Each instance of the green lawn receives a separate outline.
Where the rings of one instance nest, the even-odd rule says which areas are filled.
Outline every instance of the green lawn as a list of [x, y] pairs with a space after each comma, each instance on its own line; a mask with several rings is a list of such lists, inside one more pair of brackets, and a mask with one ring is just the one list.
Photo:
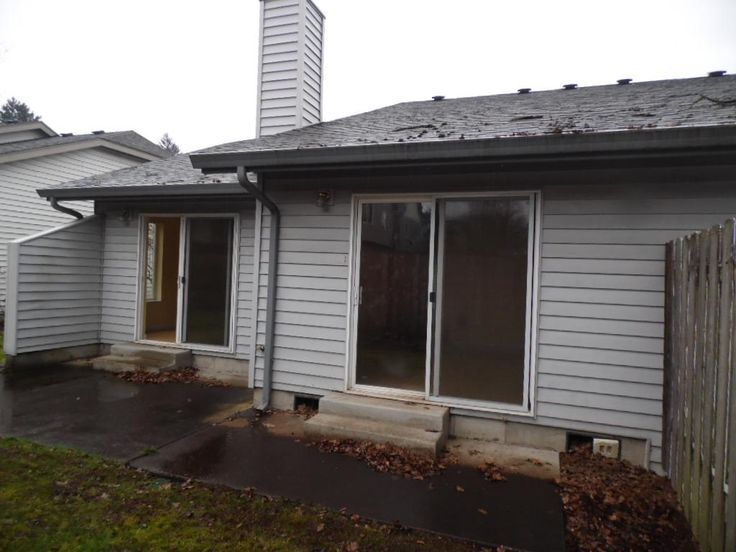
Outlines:
[[279, 499], [269, 499], [248, 493], [194, 483], [177, 483], [150, 476], [104, 459], [68, 449], [41, 446], [17, 439], [0, 439], [0, 550], [28, 551], [47, 550], [75, 551], [150, 550], [344, 551], [420, 550], [465, 551], [477, 549], [470, 545], [423, 533], [406, 531], [395, 527], [371, 523], [355, 518]]

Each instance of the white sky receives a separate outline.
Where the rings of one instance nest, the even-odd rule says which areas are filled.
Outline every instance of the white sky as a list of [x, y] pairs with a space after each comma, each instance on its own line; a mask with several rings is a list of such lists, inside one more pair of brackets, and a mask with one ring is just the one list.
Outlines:
[[[328, 120], [407, 100], [427, 99], [437, 94], [453, 97], [511, 92], [519, 88], [548, 89], [570, 82], [586, 85], [612, 83], [623, 77], [640, 80], [701, 76], [717, 68], [736, 73], [736, 0], [361, 0], [314, 0], [326, 16], [323, 112]], [[255, 0], [0, 0], [0, 103], [13, 96], [25, 102], [57, 132], [85, 133], [94, 130], [135, 130], [156, 142], [165, 131], [186, 151], [254, 136], [259, 2]]]

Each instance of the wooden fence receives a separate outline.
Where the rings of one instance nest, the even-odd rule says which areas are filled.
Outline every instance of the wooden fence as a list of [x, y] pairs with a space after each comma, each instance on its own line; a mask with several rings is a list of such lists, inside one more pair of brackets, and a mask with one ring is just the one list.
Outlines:
[[722, 225], [670, 242], [667, 246], [666, 268], [664, 408], [664, 464], [703, 551], [736, 551], [736, 347], [736, 290], [735, 286], [736, 230], [733, 219]]

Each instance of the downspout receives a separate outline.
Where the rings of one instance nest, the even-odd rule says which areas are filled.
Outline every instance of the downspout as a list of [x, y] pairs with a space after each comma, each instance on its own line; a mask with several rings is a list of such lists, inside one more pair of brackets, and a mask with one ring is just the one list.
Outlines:
[[57, 199], [54, 197], [50, 197], [49, 199], [51, 207], [56, 210], [61, 212], [75, 217], [80, 220], [84, 218], [84, 215], [73, 209], [59, 205]]
[[[237, 173], [239, 184], [250, 194], [262, 203], [268, 210], [271, 216], [269, 247], [268, 258], [269, 267], [267, 283], [266, 328], [264, 348], [263, 381], [261, 404], [255, 408], [265, 410], [269, 408], [272, 384], [272, 372], [274, 341], [276, 294], [276, 279], [278, 263], [280, 224], [280, 212], [276, 204], [264, 192], [257, 184], [248, 180], [246, 167], [237, 167]], [[254, 277], [258, 278], [258, 269], [256, 268]], [[255, 371], [255, 365], [251, 368]], [[253, 356], [255, 360], [255, 351]]]

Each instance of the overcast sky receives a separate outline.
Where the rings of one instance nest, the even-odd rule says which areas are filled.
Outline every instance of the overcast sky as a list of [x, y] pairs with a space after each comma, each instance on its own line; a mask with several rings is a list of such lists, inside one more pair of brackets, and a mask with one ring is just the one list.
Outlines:
[[[624, 77], [638, 81], [699, 76], [717, 68], [736, 73], [736, 0], [361, 0], [314, 0], [326, 16], [323, 116], [328, 120], [407, 100], [427, 99], [438, 94], [453, 97], [511, 92], [519, 88], [550, 89], [573, 81], [581, 86], [609, 83]], [[167, 131], [185, 151], [254, 136], [259, 0], [0, 0], [0, 103], [13, 96], [24, 101], [56, 131], [79, 133], [134, 129], [155, 142]]]

